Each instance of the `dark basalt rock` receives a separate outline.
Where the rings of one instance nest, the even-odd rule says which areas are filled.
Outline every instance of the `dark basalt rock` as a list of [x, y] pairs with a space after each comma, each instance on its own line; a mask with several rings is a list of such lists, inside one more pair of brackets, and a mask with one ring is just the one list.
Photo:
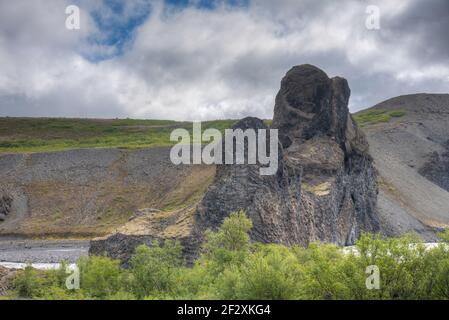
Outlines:
[[[343, 245], [353, 244], [362, 231], [375, 232], [379, 230], [379, 223], [376, 212], [377, 190], [376, 173], [368, 152], [368, 144], [349, 114], [348, 105], [350, 91], [346, 80], [338, 77], [331, 79], [321, 70], [311, 65], [293, 67], [282, 80], [281, 88], [277, 96], [272, 127], [279, 130], [279, 168], [274, 176], [259, 176], [259, 165], [224, 165], [218, 166], [215, 180], [198, 207], [196, 218], [196, 232], [199, 239], [204, 230], [218, 228], [223, 220], [232, 211], [244, 210], [253, 222], [252, 239], [256, 241], [307, 245], [310, 241], [319, 240]], [[234, 128], [266, 128], [261, 120], [252, 118], [240, 121]]]
[[449, 141], [443, 144], [444, 152], [434, 152], [429, 155], [427, 160], [425, 164], [419, 169], [419, 173], [440, 187], [448, 191], [449, 191]]
[[[206, 229], [215, 229], [219, 227], [224, 219], [233, 211], [244, 210], [253, 221], [252, 239], [263, 242], [271, 242], [296, 243], [300, 241], [300, 230], [301, 220], [299, 204], [301, 183], [300, 168], [282, 159], [282, 146], [279, 144], [279, 168], [276, 174], [271, 176], [260, 175], [260, 164], [248, 165], [218, 165], [214, 183], [210, 187], [197, 209], [195, 220], [197, 238], [201, 238], [202, 231]], [[261, 119], [253, 118], [246, 118], [236, 124], [232, 129], [268, 129]]]
[[7, 295], [10, 290], [11, 290], [13, 286], [12, 287], [13, 280], [17, 271], [15, 270], [8, 269], [1, 266], [0, 267], [0, 297]]
[[8, 215], [10, 213], [13, 199], [7, 194], [1, 190], [0, 191], [0, 222], [4, 221]]
[[101, 255], [106, 254], [113, 258], [121, 261], [123, 267], [129, 267], [129, 262], [137, 247], [144, 244], [150, 247], [154, 242], [162, 244], [166, 240], [179, 241], [183, 248], [183, 255], [186, 259], [187, 265], [193, 265], [195, 256], [197, 255], [198, 249], [198, 242], [190, 237], [174, 238], [161, 238], [151, 235], [129, 235], [117, 233], [108, 237], [91, 241], [89, 251], [89, 255]]

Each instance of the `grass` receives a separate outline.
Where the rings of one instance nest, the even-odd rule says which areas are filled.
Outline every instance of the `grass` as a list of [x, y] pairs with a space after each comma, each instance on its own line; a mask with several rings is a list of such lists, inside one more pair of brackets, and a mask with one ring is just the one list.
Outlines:
[[[169, 146], [175, 143], [170, 141], [170, 133], [176, 128], [184, 128], [192, 132], [192, 122], [179, 122], [167, 120], [150, 120], [116, 119], [107, 120], [103, 119], [76, 119], [54, 118], [0, 118], [0, 153], [43, 152], [87, 148], [123, 148], [130, 149]], [[231, 128], [236, 120], [216, 120], [202, 123], [202, 129], [215, 128], [223, 132], [227, 128]]]
[[406, 112], [402, 110], [390, 111], [383, 109], [370, 109], [372, 110], [362, 111], [357, 113], [353, 115], [353, 117], [357, 124], [362, 127], [366, 125], [376, 124], [381, 123], [385, 123], [389, 122], [393, 118], [399, 118], [405, 116]]

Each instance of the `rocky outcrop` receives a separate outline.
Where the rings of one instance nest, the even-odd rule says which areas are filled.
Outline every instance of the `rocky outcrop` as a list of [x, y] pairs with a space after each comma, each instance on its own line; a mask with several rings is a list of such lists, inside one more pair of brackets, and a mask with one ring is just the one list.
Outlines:
[[[377, 188], [376, 174], [369, 154], [367, 141], [350, 116], [348, 106], [350, 91], [346, 80], [339, 77], [331, 79], [321, 70], [309, 65], [293, 67], [283, 79], [276, 101], [272, 128], [277, 129], [279, 134], [277, 172], [272, 175], [260, 175], [261, 164], [217, 165], [214, 180], [194, 211], [190, 233], [177, 238], [183, 243], [188, 261], [192, 262], [203, 240], [204, 232], [208, 229], [217, 229], [225, 218], [233, 211], [244, 210], [254, 223], [250, 238], [258, 242], [306, 245], [312, 241], [319, 240], [344, 245], [353, 244], [362, 231], [375, 232], [379, 230], [379, 223], [376, 212]], [[144, 234], [134, 235], [117, 234], [105, 239], [97, 240], [92, 243], [91, 253], [99, 254], [105, 251], [125, 262], [138, 244], [165, 239], [150, 233]], [[269, 129], [262, 120], [249, 117], [238, 122], [233, 129]], [[246, 144], [245, 157], [249, 151]]]
[[121, 261], [123, 267], [128, 267], [130, 259], [138, 246], [143, 245], [151, 246], [154, 242], [161, 244], [166, 240], [178, 241], [183, 246], [183, 256], [185, 257], [187, 265], [193, 265], [195, 257], [197, 253], [197, 241], [190, 236], [176, 237], [164, 237], [149, 235], [140, 235], [120, 233], [116, 233], [108, 237], [91, 241], [89, 252], [92, 255], [102, 255], [105, 253], [109, 256]]
[[0, 297], [7, 295], [8, 292], [11, 288], [11, 284], [16, 272], [15, 270], [8, 269], [1, 266], [0, 267]]
[[[379, 224], [376, 212], [377, 186], [376, 174], [368, 150], [368, 144], [363, 134], [352, 120], [348, 110], [348, 103], [350, 91], [346, 80], [338, 77], [331, 79], [322, 71], [314, 66], [304, 65], [292, 68], [282, 80], [281, 88], [277, 96], [272, 127], [279, 130], [279, 165], [277, 173], [272, 176], [259, 176], [259, 165], [218, 165], [216, 179], [198, 207], [196, 216], [197, 234], [208, 228], [217, 228], [228, 214], [233, 211], [244, 210], [253, 222], [252, 237], [255, 241], [307, 245], [310, 241], [319, 240], [345, 245], [354, 243], [362, 231], [375, 232], [379, 230]], [[234, 128], [255, 129], [265, 128], [263, 121], [253, 118], [241, 120]]]
[[[257, 241], [266, 242], [272, 242], [295, 243], [299, 242], [301, 237], [300, 226], [303, 222], [300, 208], [301, 186], [301, 168], [279, 157], [278, 172], [274, 175], [260, 175], [260, 164], [248, 165], [218, 165], [215, 180], [199, 205], [195, 216], [196, 238], [201, 240], [203, 231], [207, 229], [215, 229], [220, 226], [223, 220], [233, 211], [244, 210], [253, 221], [252, 238]], [[236, 124], [232, 129], [267, 129], [262, 120], [255, 118], [245, 118]], [[282, 156], [282, 148], [279, 144], [280, 151], [278, 155]]]
[[1, 189], [0, 190], [0, 222], [4, 221], [8, 215], [10, 213], [13, 199], [12, 199], [10, 195], [9, 195]]
[[427, 160], [418, 172], [429, 180], [445, 190], [449, 192], [449, 141], [445, 141], [447, 142], [442, 145], [444, 151], [440, 152], [434, 151], [430, 153]]

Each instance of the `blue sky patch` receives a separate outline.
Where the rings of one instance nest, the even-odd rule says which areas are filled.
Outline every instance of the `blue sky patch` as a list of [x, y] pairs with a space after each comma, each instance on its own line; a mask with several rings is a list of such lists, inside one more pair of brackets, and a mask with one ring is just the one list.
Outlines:
[[150, 0], [127, 1], [121, 0], [102, 0], [102, 5], [89, 13], [94, 21], [99, 32], [89, 37], [87, 42], [91, 45], [96, 45], [105, 47], [110, 49], [103, 52], [95, 52], [86, 56], [88, 60], [95, 62], [108, 59], [122, 55], [126, 47], [132, 42], [136, 29], [145, 22], [151, 13], [151, 4]]
[[181, 7], [185, 7], [192, 6], [201, 9], [208, 9], [212, 10], [218, 7], [223, 5], [231, 7], [245, 7], [249, 5], [249, 0], [165, 0], [165, 4]]
[[[88, 53], [83, 53], [84, 58], [92, 62], [98, 62], [116, 57], [122, 55], [128, 47], [132, 45], [136, 29], [144, 23], [150, 16], [152, 9], [151, 0], [102, 0], [102, 5], [89, 12], [99, 32], [90, 36], [87, 40], [91, 48], [97, 47], [100, 50], [93, 50]], [[198, 9], [213, 10], [220, 6], [237, 7], [237, 8], [249, 6], [249, 0], [165, 0], [166, 7], [176, 8], [181, 10], [190, 7], [194, 7]]]

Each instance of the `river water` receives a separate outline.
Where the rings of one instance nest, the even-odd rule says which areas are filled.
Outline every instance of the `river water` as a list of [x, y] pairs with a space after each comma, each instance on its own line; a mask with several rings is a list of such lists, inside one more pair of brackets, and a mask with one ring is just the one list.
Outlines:
[[75, 263], [80, 257], [88, 255], [89, 245], [89, 241], [79, 240], [4, 240], [0, 239], [0, 265], [9, 268], [21, 269], [25, 267], [27, 263], [31, 263], [36, 269], [47, 269], [58, 268], [61, 261], [64, 261], [70, 265]]

